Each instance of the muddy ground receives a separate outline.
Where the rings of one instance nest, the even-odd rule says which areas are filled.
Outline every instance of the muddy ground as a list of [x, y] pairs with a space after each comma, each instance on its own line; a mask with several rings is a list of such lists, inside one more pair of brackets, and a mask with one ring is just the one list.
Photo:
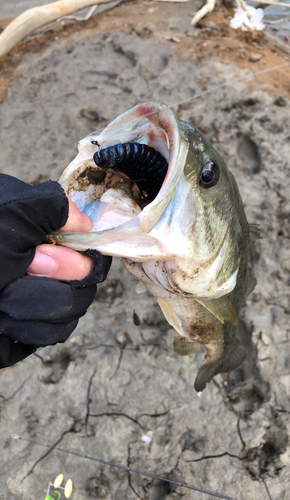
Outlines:
[[[151, 296], [135, 294], [135, 281], [116, 258], [106, 282], [99, 286], [95, 301], [66, 344], [42, 349], [23, 362], [0, 373], [0, 454], [1, 500], [44, 499], [48, 483], [61, 472], [74, 483], [73, 500], [94, 498], [116, 500], [207, 499], [206, 495], [25, 442], [11, 440], [12, 433], [134, 468], [241, 500], [288, 499], [290, 482], [290, 423], [290, 325], [290, 203], [290, 67], [234, 83], [229, 82], [290, 60], [289, 44], [266, 33], [253, 34], [230, 30], [227, 23], [231, 12], [224, 7], [210, 16], [196, 29], [190, 28], [190, 18], [199, 5], [137, 2], [121, 5], [94, 18], [85, 25], [54, 24], [20, 44], [0, 62], [1, 103], [0, 108], [0, 171], [34, 183], [50, 178], [56, 180], [75, 155], [78, 140], [136, 104], [151, 98], [172, 105], [179, 118], [196, 124], [223, 156], [238, 181], [249, 222], [261, 223], [264, 231], [250, 263], [259, 282], [241, 312], [240, 334], [248, 351], [247, 361], [231, 375], [227, 387], [218, 375], [199, 396], [193, 389], [193, 382], [204, 353], [182, 359], [174, 354], [172, 346], [174, 334]], [[195, 99], [194, 96], [226, 82], [230, 84]], [[142, 321], [139, 327], [132, 323], [133, 307]], [[140, 438], [151, 430], [154, 436], [149, 444]], [[262, 55], [258, 61], [252, 63], [253, 54]]]

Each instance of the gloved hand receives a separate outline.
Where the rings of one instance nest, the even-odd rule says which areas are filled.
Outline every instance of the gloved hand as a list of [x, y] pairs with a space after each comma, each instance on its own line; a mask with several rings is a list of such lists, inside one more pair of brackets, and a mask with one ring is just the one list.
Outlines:
[[[67, 222], [69, 211], [69, 201], [60, 185], [56, 182], [49, 181], [36, 186], [31, 186], [15, 178], [2, 174], [0, 178], [0, 368], [14, 364], [34, 352], [39, 347], [65, 341], [77, 326], [78, 318], [84, 315], [95, 296], [97, 283], [105, 280], [111, 263], [111, 257], [104, 257], [98, 252], [91, 249], [84, 253], [94, 259], [93, 271], [81, 281], [58, 281], [68, 274], [60, 270], [51, 274], [55, 279], [25, 274], [28, 268], [31, 274], [39, 274], [40, 264], [38, 251], [35, 259], [35, 251], [37, 244], [41, 255], [49, 253], [49, 245], [41, 245], [47, 234], [64, 226]], [[62, 255], [65, 249], [53, 247], [54, 253]], [[76, 253], [72, 250], [66, 249], [68, 257]]]

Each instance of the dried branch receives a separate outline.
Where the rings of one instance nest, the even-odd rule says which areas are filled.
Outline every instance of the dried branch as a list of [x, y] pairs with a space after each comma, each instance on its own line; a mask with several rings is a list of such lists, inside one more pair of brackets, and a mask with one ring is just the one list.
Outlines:
[[[266, 24], [274, 25], [288, 22], [290, 21], [290, 17], [285, 17], [287, 18], [283, 18], [275, 21], [270, 21], [264, 20], [263, 22]], [[290, 8], [290, 5], [289, 6]]]
[[0, 58], [7, 54], [15, 45], [25, 37], [41, 27], [60, 18], [92, 5], [109, 3], [113, 0], [62, 0], [49, 4], [32, 8], [24, 12], [9, 24], [0, 36]]
[[[216, 0], [207, 0], [206, 5], [205, 5], [196, 13], [191, 22], [191, 25], [195, 25], [207, 14], [213, 11], [216, 3]], [[273, 5], [290, 8], [290, 4], [288, 4], [273, 0], [247, 0], [249, 1], [261, 4], [269, 5]], [[243, 9], [246, 10], [246, 3], [242, 0], [238, 1], [237, 2], [237, 3], [242, 5]]]
[[286, 7], [290, 8], [290, 4], [288, 4], [272, 0], [252, 0], [248, 0], [248, 1], [257, 3], [257, 1], [258, 1], [259, 4], [272, 5], [280, 6], [282, 7]]
[[213, 11], [216, 3], [216, 0], [207, 0], [206, 5], [204, 6], [196, 13], [191, 22], [191, 25], [195, 25], [207, 14]]
[[96, 12], [99, 6], [100, 5], [93, 5], [89, 11], [86, 16], [82, 17], [71, 15], [66, 15], [59, 19], [60, 21], [67, 20], [74, 20], [80, 22], [84, 22], [90, 20]]

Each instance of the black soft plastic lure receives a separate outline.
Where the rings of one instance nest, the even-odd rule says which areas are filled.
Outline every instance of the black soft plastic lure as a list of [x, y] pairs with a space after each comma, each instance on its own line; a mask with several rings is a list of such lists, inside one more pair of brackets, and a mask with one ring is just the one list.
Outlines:
[[102, 169], [113, 169], [121, 172], [128, 176], [130, 180], [135, 182], [140, 189], [141, 193], [145, 192], [150, 198], [155, 198], [159, 191], [163, 183], [168, 168], [168, 164], [165, 158], [156, 150], [144, 144], [134, 143], [125, 143], [116, 145], [97, 151], [94, 155], [94, 160], [97, 166]]

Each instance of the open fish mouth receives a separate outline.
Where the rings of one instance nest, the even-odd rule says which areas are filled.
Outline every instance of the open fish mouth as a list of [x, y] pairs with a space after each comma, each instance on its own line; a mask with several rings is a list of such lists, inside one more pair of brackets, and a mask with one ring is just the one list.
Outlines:
[[[89, 234], [53, 233], [57, 242], [78, 250], [88, 249], [94, 241], [93, 247], [108, 255], [117, 255], [122, 257], [153, 258], [169, 257], [168, 250], [162, 251], [162, 245], [154, 238], [147, 236], [161, 217], [177, 189], [183, 174], [185, 159], [188, 147], [175, 116], [167, 106], [154, 102], [149, 102], [135, 107], [117, 118], [99, 135], [92, 134], [79, 142], [79, 153], [64, 172], [59, 181], [77, 207], [91, 218], [93, 226]], [[123, 250], [119, 245], [108, 244], [116, 240], [116, 232], [128, 243], [134, 233], [137, 237], [134, 256], [131, 249]], [[144, 250], [136, 252], [136, 244]]]
[[[93, 226], [89, 233], [70, 233], [59, 231], [51, 235], [55, 242], [80, 251], [90, 248], [100, 251], [103, 255], [118, 256], [141, 264], [142, 272], [139, 276], [137, 267], [134, 271], [141, 281], [148, 279], [169, 292], [207, 300], [223, 296], [235, 288], [240, 256], [240, 250], [234, 241], [238, 230], [231, 220], [234, 213], [231, 209], [231, 180], [226, 168], [217, 152], [207, 143], [198, 130], [185, 122], [179, 122], [172, 111], [165, 105], [153, 101], [138, 105], [121, 115], [105, 128], [100, 135], [92, 134], [79, 142], [79, 154], [66, 169], [60, 179], [60, 183], [78, 208], [91, 218]], [[201, 171], [208, 163], [219, 164], [219, 182], [211, 191], [200, 186]], [[219, 231], [215, 229], [215, 220], [219, 220]]]

